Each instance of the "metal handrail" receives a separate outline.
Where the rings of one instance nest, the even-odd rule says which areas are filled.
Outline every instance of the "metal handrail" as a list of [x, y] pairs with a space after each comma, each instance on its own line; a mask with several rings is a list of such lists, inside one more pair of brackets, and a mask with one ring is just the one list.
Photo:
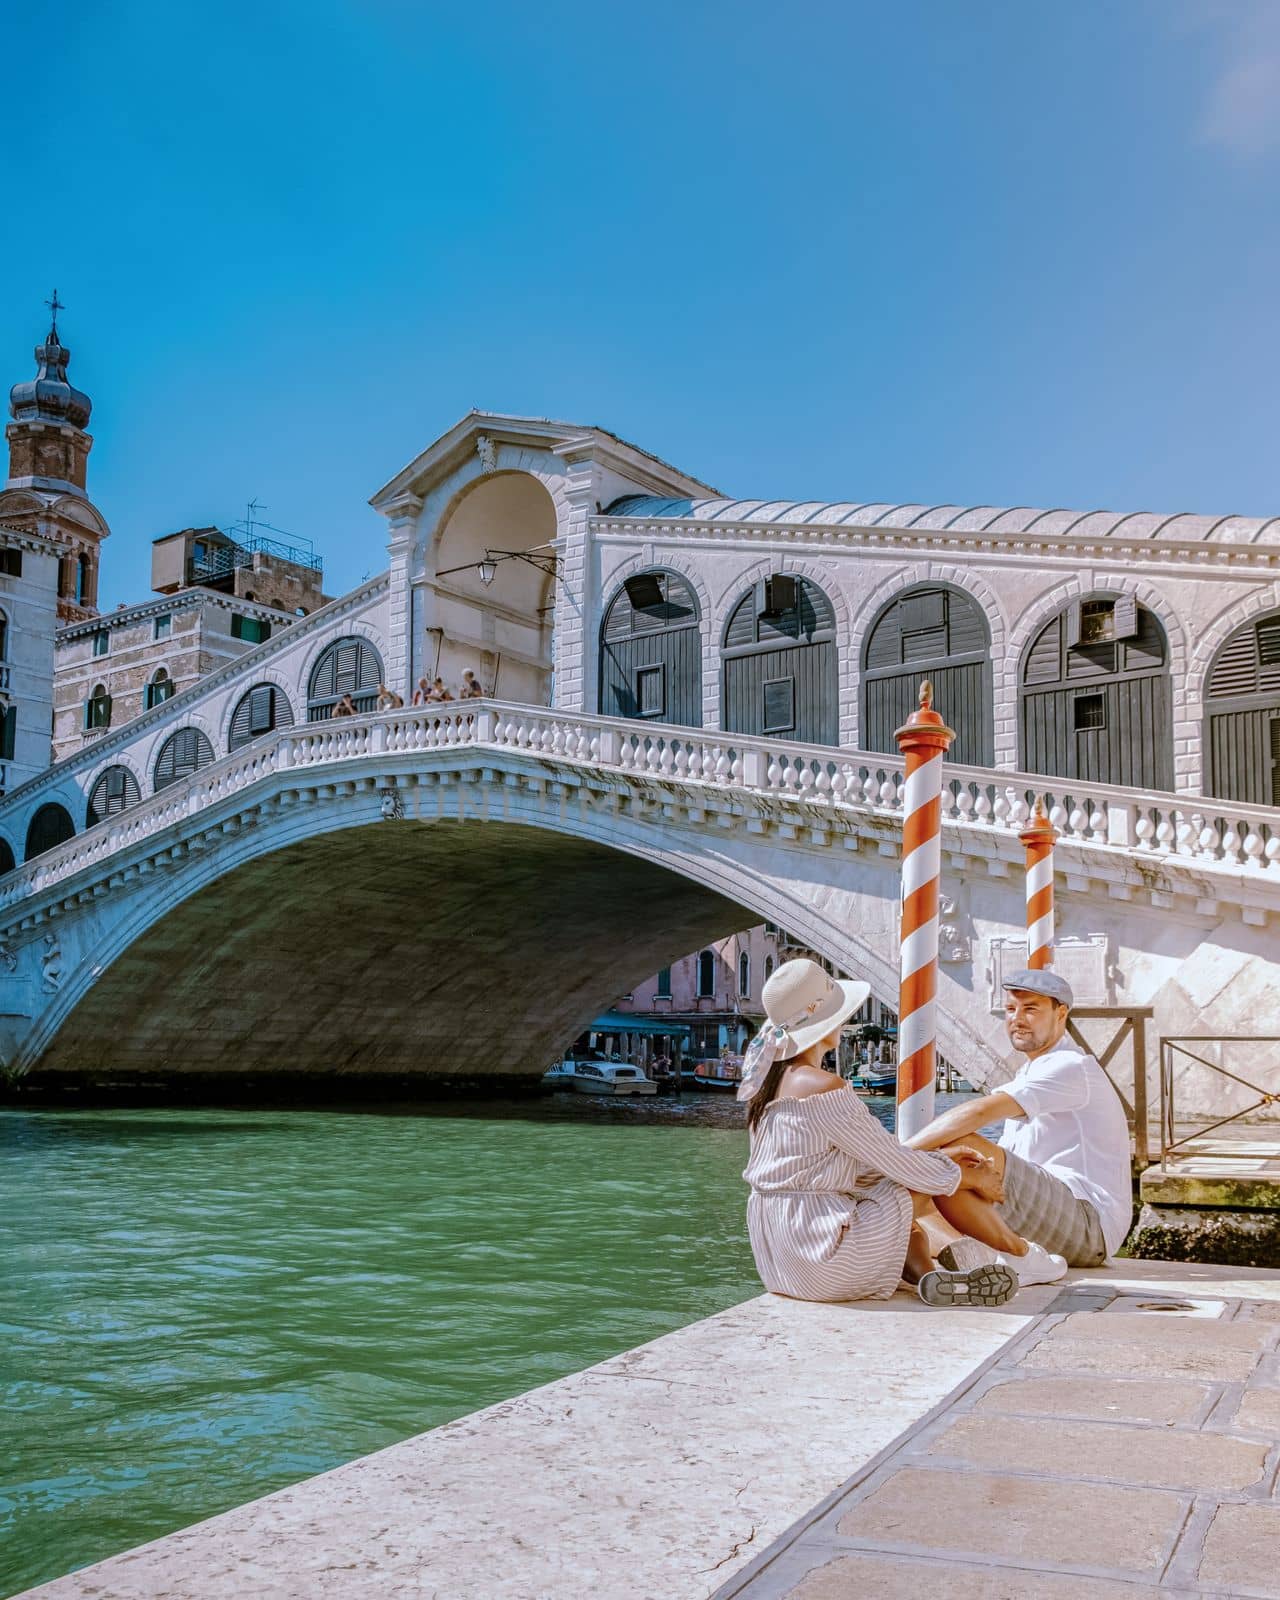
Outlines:
[[[1166, 1165], [1169, 1154], [1216, 1130], [1266, 1107], [1280, 1104], [1280, 1092], [1269, 1090], [1209, 1059], [1188, 1046], [1204, 1047], [1214, 1045], [1280, 1045], [1280, 1035], [1264, 1036], [1203, 1036], [1162, 1037], [1160, 1041], [1160, 1094], [1161, 1164]], [[1182, 1056], [1257, 1095], [1258, 1099], [1248, 1106], [1196, 1128], [1191, 1132], [1175, 1138], [1175, 1097], [1173, 1076], [1175, 1056]]]

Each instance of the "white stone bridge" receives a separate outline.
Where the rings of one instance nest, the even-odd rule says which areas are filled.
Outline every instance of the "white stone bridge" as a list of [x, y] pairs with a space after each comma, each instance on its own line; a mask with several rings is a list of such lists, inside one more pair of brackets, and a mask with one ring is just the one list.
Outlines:
[[[980, 1082], [1003, 1071], [997, 969], [1019, 957], [1024, 918], [1019, 825], [1030, 796], [1046, 790], [1056, 805], [1060, 959], [1095, 1005], [1152, 1006], [1158, 1033], [1271, 1033], [1280, 976], [1280, 810], [1257, 800], [1280, 786], [1280, 521], [732, 501], [601, 429], [474, 413], [437, 440], [372, 499], [390, 525], [388, 570], [122, 727], [85, 731], [83, 748], [0, 801], [0, 1066], [16, 1080], [308, 1072], [461, 1078], [527, 1073], [634, 982], [714, 938], [767, 919], [896, 1003], [900, 777], [890, 731], [927, 670], [974, 766], [950, 768], [939, 1037], [946, 1058]], [[460, 709], [369, 715], [380, 679], [408, 699], [418, 679], [473, 667], [496, 698]], [[360, 717], [329, 721], [342, 692], [354, 692]]]
[[[274, 730], [0, 879], [0, 1022], [6, 1069], [35, 1083], [297, 1073], [464, 1078], [530, 1073], [617, 995], [674, 957], [731, 930], [771, 919], [892, 1003], [896, 995], [900, 763], [880, 755], [733, 737], [487, 701]], [[1249, 1031], [1280, 980], [1280, 838], [1267, 830], [1274, 813], [1178, 797], [1104, 790], [1053, 795], [1062, 836], [1057, 855], [1060, 934], [1104, 955], [1111, 1002], [1153, 1006], [1162, 1032], [1193, 1032], [1211, 1010], [1215, 1032]], [[945, 1056], [980, 1082], [1003, 1075], [1001, 1033], [992, 1008], [992, 965], [1023, 930], [1022, 848], [1016, 835], [1042, 778], [953, 767], [944, 816], [945, 891], [951, 902], [940, 993], [939, 1040]]]

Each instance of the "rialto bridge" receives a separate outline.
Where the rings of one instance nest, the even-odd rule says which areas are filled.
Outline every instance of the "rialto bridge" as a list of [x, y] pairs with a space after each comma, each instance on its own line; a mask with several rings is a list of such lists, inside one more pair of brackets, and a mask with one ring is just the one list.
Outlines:
[[[15, 1078], [299, 1072], [473, 1077], [532, 1071], [615, 995], [692, 948], [763, 919], [777, 923], [894, 1002], [900, 778], [890, 736], [926, 673], [958, 735], [945, 821], [946, 914], [939, 1021], [942, 1052], [980, 1082], [1004, 1072], [995, 998], [1000, 964], [1016, 956], [1024, 918], [1017, 828], [1035, 791], [1047, 791], [1063, 836], [1057, 858], [1062, 947], [1101, 1004], [1152, 1005], [1160, 1033], [1269, 1033], [1280, 955], [1280, 553], [1278, 526], [1256, 520], [733, 502], [607, 433], [525, 419], [473, 414], [373, 497], [390, 522], [390, 569], [165, 703], [98, 738], [0, 803], [0, 1017], [0, 1054]], [[380, 680], [409, 698], [417, 680], [469, 668], [494, 695], [481, 703], [372, 714]], [[352, 693], [360, 715], [331, 720], [340, 694]]]

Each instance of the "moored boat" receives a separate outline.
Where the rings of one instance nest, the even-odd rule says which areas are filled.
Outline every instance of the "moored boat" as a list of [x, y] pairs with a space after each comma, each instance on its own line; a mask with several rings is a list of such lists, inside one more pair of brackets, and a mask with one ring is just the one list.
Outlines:
[[723, 1055], [715, 1058], [707, 1058], [696, 1062], [693, 1071], [693, 1083], [699, 1088], [736, 1091], [742, 1072], [742, 1056]]
[[657, 1093], [657, 1086], [641, 1069], [626, 1062], [613, 1061], [591, 1051], [577, 1053], [554, 1063], [541, 1080], [543, 1086], [548, 1089], [600, 1095], [629, 1095], [650, 1096]]

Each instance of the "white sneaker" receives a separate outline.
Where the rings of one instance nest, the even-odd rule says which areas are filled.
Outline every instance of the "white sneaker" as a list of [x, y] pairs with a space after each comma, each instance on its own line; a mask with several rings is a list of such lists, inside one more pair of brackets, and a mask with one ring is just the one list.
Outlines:
[[1018, 1256], [1006, 1253], [997, 1253], [997, 1259], [1014, 1271], [1022, 1287], [1059, 1281], [1068, 1272], [1068, 1264], [1061, 1255], [1048, 1252], [1036, 1242], [1030, 1241], [1026, 1255]]
[[942, 1268], [961, 1272], [1007, 1259], [1011, 1263], [1014, 1258], [1002, 1258], [994, 1249], [971, 1237], [963, 1237], [950, 1242], [938, 1252], [937, 1261]]

